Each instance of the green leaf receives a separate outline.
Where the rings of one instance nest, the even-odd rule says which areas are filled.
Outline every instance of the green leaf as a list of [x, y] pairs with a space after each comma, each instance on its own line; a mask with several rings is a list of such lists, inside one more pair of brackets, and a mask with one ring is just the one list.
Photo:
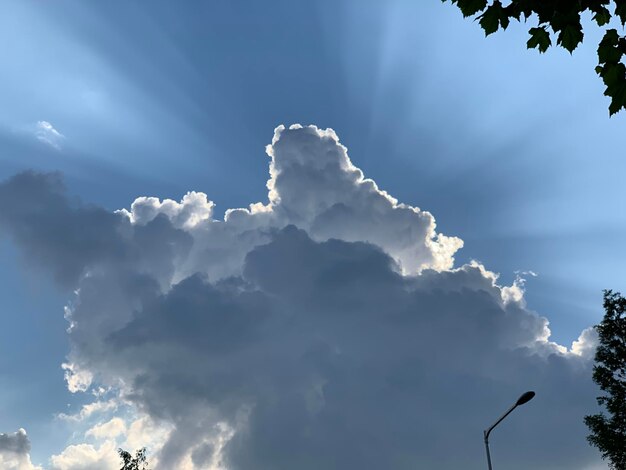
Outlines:
[[575, 50], [578, 45], [582, 42], [583, 38], [582, 26], [579, 24], [567, 24], [560, 32], [557, 39], [557, 44], [559, 44], [571, 53]]
[[510, 20], [508, 16], [503, 12], [503, 13], [500, 17], [500, 24], [503, 30], [506, 30], [510, 23]]
[[504, 12], [508, 19], [509, 18], [514, 18], [518, 21], [520, 21], [522, 13], [522, 7], [520, 3], [518, 2], [512, 2], [506, 7], [504, 7]]
[[[507, 0], [449, 0], [452, 4], [458, 6], [464, 16], [477, 15], [476, 19], [487, 36], [501, 29], [506, 29], [514, 18], [520, 21], [523, 16], [525, 21], [531, 16], [539, 18], [537, 27], [529, 29], [528, 48], [544, 53], [552, 46], [551, 33], [555, 35], [557, 44], [572, 53], [585, 39], [580, 14], [590, 11], [594, 22], [602, 28], [610, 24], [614, 16], [618, 17], [622, 24], [626, 26], [626, 0]], [[620, 36], [615, 29], [608, 29], [597, 48], [599, 63], [595, 70], [606, 86], [605, 95], [611, 97], [610, 114], [626, 109], [626, 65], [621, 62], [626, 55], [626, 36]]]
[[487, 36], [497, 31], [499, 27], [501, 22], [501, 18], [506, 18], [507, 22], [506, 24], [508, 25], [508, 18], [505, 14], [503, 10], [501, 2], [499, 0], [495, 0], [493, 4], [489, 6], [483, 14], [479, 17], [480, 19], [479, 23], [485, 32], [486, 37]]
[[487, 0], [458, 0], [457, 4], [461, 11], [464, 17], [471, 16], [485, 9], [487, 5]]
[[612, 16], [611, 15], [610, 11], [605, 7], [601, 7], [598, 11], [597, 10], [592, 18], [598, 25], [599, 26], [603, 26], [609, 23]]
[[617, 45], [619, 40], [619, 36], [616, 29], [610, 29], [608, 30], [607, 30], [603, 38], [600, 43], [601, 46], [604, 43], [613, 45]]
[[531, 15], [535, 13], [533, 6], [529, 0], [521, 0], [517, 2], [515, 2], [519, 5], [518, 7], [521, 12], [524, 16], [524, 19], [527, 20]]
[[608, 96], [612, 96], [612, 90], [617, 87], [625, 80], [625, 76], [623, 68], [625, 66], [622, 64], [606, 64], [602, 69], [600, 75], [603, 81], [607, 88]]
[[531, 37], [527, 42], [527, 48], [538, 48], [540, 53], [544, 53], [550, 47], [551, 43], [549, 32], [543, 27], [536, 27], [529, 30]]
[[615, 29], [608, 29], [600, 42], [597, 50], [599, 62], [601, 64], [616, 64], [621, 60], [623, 53], [620, 47], [620, 43], [623, 38], [620, 37]]
[[612, 64], [616, 63], [620, 61], [622, 56], [622, 52], [615, 46], [610, 45], [606, 44], [605, 45], [601, 44], [598, 48], [598, 55], [599, 63], [608, 63]]

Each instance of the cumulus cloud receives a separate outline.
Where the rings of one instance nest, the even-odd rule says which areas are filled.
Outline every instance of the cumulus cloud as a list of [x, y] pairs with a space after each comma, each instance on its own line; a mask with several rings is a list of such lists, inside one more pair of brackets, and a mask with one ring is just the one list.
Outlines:
[[[498, 432], [518, 436], [498, 443], [497, 457], [513, 469], [583, 469], [597, 464], [596, 452], [586, 445], [582, 417], [593, 409], [596, 392], [590, 378], [593, 337], [585, 332], [571, 350], [550, 341], [549, 321], [526, 307], [521, 277], [512, 286], [499, 285], [497, 275], [478, 263], [454, 267], [454, 255], [463, 241], [437, 232], [431, 213], [399, 202], [370, 180], [353, 164], [333, 131], [301, 126], [279, 127], [266, 151], [270, 158], [268, 201], [226, 211], [224, 220], [213, 219], [213, 204], [204, 193], [190, 192], [179, 202], [143, 197], [115, 214], [68, 199], [57, 175], [21, 174], [0, 185], [0, 226], [16, 240], [30, 263], [50, 270], [60, 283], [74, 287], [76, 294], [66, 310], [72, 347], [66, 368], [69, 386], [79, 391], [92, 385], [114, 389], [157, 427], [168, 430], [158, 450], [158, 468], [263, 469], [427, 468], [470, 469], [485, 467], [480, 432], [526, 389], [534, 389], [538, 396]], [[99, 463], [100, 448], [72, 447]], [[109, 424], [105, 428], [92, 428], [91, 438], [119, 428]]]
[[89, 389], [93, 378], [91, 373], [86, 370], [79, 370], [74, 364], [62, 363], [62, 368], [64, 371], [64, 377], [66, 381], [68, 389], [71, 393], [84, 392]]
[[70, 445], [60, 454], [51, 456], [51, 465], [53, 470], [112, 470], [119, 467], [119, 459], [117, 455], [117, 446], [115, 441], [108, 440], [99, 446], [95, 446], [90, 444], [84, 444]]
[[11, 434], [0, 433], [0, 467], [4, 470], [42, 470], [42, 468], [32, 464], [29, 454], [31, 446], [30, 441], [25, 430], [21, 428], [16, 432]]
[[598, 334], [595, 328], [591, 327], [585, 329], [580, 335], [578, 339], [573, 342], [571, 349], [572, 353], [576, 354], [583, 357], [589, 357], [593, 356], [598, 345]]
[[93, 427], [87, 431], [86, 436], [92, 436], [97, 439], [108, 438], [114, 438], [126, 432], [126, 426], [124, 420], [118, 417], [116, 417], [104, 423], [101, 423]]
[[195, 192], [188, 192], [179, 203], [170, 199], [166, 199], [162, 201], [154, 197], [141, 197], [136, 199], [131, 206], [131, 212], [123, 209], [119, 212], [125, 214], [133, 223], [142, 225], [147, 223], [160, 214], [165, 214], [175, 227], [180, 228], [190, 228], [194, 227], [203, 221], [207, 221], [211, 218], [214, 206], [213, 202], [208, 200], [206, 194]]
[[[50, 460], [51, 470], [84, 470], [89, 469], [118, 470], [120, 461], [117, 450], [121, 448], [135, 450], [145, 447], [152, 449], [158, 449], [162, 447], [171, 431], [171, 427], [157, 424], [148, 415], [138, 416], [136, 412], [114, 398], [109, 402], [118, 402], [115, 407], [102, 406], [91, 408], [88, 415], [82, 416], [80, 421], [72, 420], [84, 424], [95, 419], [96, 424], [92, 425], [84, 434], [84, 439], [80, 439], [68, 446], [60, 453], [52, 456]], [[150, 455], [151, 466], [158, 465], [158, 458], [154, 455]], [[116, 416], [110, 418], [112, 410], [118, 411], [123, 410], [122, 417]]]

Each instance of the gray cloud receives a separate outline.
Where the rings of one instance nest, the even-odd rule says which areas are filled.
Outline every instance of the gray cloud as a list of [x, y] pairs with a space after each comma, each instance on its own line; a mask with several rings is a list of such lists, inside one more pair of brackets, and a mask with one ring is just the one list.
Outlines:
[[[99, 207], [84, 205], [67, 197], [60, 175], [55, 173], [38, 173], [30, 171], [18, 174], [0, 185], [0, 234], [3, 230], [10, 235], [18, 246], [22, 247], [28, 261], [51, 270], [57, 281], [66, 286], [73, 286], [92, 268], [109, 264], [131, 266], [134, 271], [147, 271], [152, 276], [165, 282], [173, 270], [171, 263], [191, 245], [190, 236], [174, 228], [166, 216], [157, 217], [144, 226], [131, 227], [127, 219], [120, 214], [113, 214]], [[162, 257], [163, 249], [172, 252]]]
[[[484, 468], [481, 431], [526, 389], [535, 389], [537, 397], [494, 433], [494, 458], [512, 469], [585, 469], [598, 462], [597, 454], [586, 445], [582, 417], [593, 409], [596, 391], [590, 379], [594, 336], [585, 331], [572, 351], [549, 341], [548, 321], [525, 307], [522, 285], [499, 286], [495, 275], [476, 263], [453, 269], [453, 255], [463, 242], [436, 233], [433, 215], [395, 201], [355, 168], [332, 131], [297, 127], [278, 129], [268, 152], [271, 158], [268, 203], [228, 211], [224, 221], [212, 220], [212, 204], [202, 193], [189, 193], [180, 203], [139, 197], [129, 209], [114, 214], [69, 200], [55, 175], [22, 174], [0, 186], [0, 221], [30, 259], [50, 268], [63, 283], [75, 283], [78, 293], [68, 308], [72, 349], [69, 359], [75, 371], [89, 371], [96, 383], [117, 387], [138, 409], [174, 427], [159, 455], [159, 468], [208, 468], [220, 461], [227, 469], [464, 468]], [[69, 269], [55, 266], [67, 257]]]
[[200, 429], [216, 421], [239, 423], [238, 431], [222, 453], [228, 469], [322, 468], [483, 468], [480, 428], [525, 388], [536, 389], [539, 398], [507, 426], [528, 438], [523, 450], [512, 442], [499, 444], [510, 468], [542, 468], [542, 462], [549, 462], [549, 468], [575, 468], [583, 460], [593, 461], [593, 451], [584, 444], [584, 429], [581, 418], [594, 400], [587, 362], [577, 356], [560, 354], [557, 347], [543, 341], [547, 322], [515, 302], [503, 302], [500, 290], [476, 267], [466, 267], [458, 271], [411, 277], [399, 275], [395, 262], [373, 245], [332, 240], [317, 244], [302, 231], [290, 227], [278, 233], [270, 244], [254, 249], [247, 257], [243, 280], [212, 284], [196, 278], [183, 281], [141, 313], [124, 328], [108, 338], [107, 356], [98, 368], [114, 366], [113, 370], [141, 370], [141, 374], [124, 377], [132, 382], [132, 397], [152, 415], [176, 423], [174, 438], [194, 447], [202, 442]]
[[20, 430], [12, 434], [0, 433], [0, 452], [2, 453], [11, 452], [17, 454], [27, 454], [30, 450], [30, 442], [24, 429], [20, 429]]
[[0, 468], [7, 470], [41, 470], [41, 467], [35, 467], [31, 462], [29, 454], [31, 446], [30, 441], [24, 429], [20, 429], [16, 432], [11, 434], [0, 433]]

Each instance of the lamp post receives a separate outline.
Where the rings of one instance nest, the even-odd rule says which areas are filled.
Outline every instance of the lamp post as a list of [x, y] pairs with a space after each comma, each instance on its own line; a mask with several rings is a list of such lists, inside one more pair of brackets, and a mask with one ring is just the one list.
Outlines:
[[519, 397], [515, 404], [498, 419], [494, 424], [484, 431], [484, 440], [486, 449], [488, 465], [488, 469], [492, 470], [492, 467], [488, 439], [491, 432], [496, 426], [510, 414], [513, 410], [519, 406], [524, 404], [531, 400], [535, 395], [535, 391], [527, 391]]

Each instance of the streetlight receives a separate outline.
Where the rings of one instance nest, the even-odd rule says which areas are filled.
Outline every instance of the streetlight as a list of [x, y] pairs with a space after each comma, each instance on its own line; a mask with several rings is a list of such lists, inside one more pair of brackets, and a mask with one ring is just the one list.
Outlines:
[[517, 407], [526, 403], [532, 399], [535, 395], [535, 391], [527, 391], [519, 397], [515, 404], [505, 413], [490, 427], [484, 431], [484, 440], [486, 449], [488, 464], [488, 469], [492, 470], [492, 467], [488, 440], [490, 432], [503, 420]]

